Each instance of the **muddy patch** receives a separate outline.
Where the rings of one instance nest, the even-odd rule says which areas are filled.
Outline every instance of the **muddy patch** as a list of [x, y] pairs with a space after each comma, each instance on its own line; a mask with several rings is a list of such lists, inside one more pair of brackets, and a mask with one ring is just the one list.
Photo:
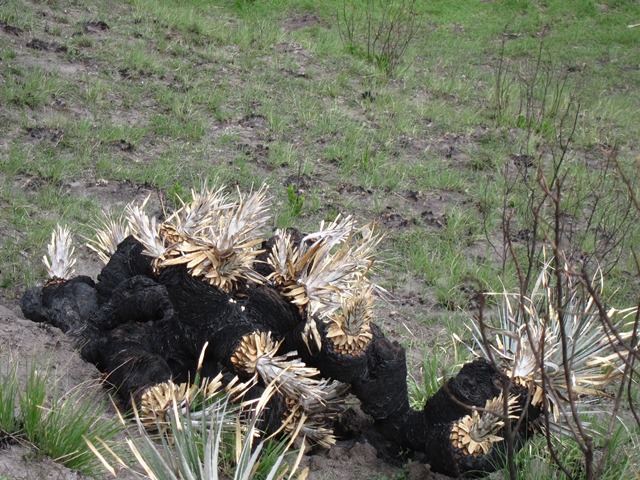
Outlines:
[[149, 196], [151, 211], [155, 208], [154, 204], [158, 204], [160, 196], [156, 189], [146, 185], [137, 184], [128, 181], [120, 182], [101, 179], [95, 182], [83, 181], [72, 182], [68, 186], [70, 195], [92, 199], [102, 206], [105, 211], [112, 211], [116, 213], [124, 211], [124, 207], [131, 202], [137, 203], [141, 203]]
[[65, 53], [69, 50], [66, 46], [54, 41], [49, 42], [40, 39], [34, 38], [26, 44], [26, 47], [36, 50], [56, 52], [57, 53]]
[[0, 28], [1, 26], [3, 32], [7, 34], [15, 36], [19, 36], [23, 34], [25, 32], [21, 28], [13, 26], [4, 22], [0, 21]]
[[319, 26], [326, 26], [319, 16], [314, 13], [305, 13], [303, 14], [297, 15], [290, 17], [284, 21], [282, 25], [285, 30], [290, 32], [304, 28], [307, 28]]

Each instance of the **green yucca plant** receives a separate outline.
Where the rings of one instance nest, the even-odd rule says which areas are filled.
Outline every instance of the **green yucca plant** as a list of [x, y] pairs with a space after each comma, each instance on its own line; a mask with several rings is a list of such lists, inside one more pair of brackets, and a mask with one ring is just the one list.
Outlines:
[[[139, 409], [134, 407], [133, 418], [137, 431], [126, 440], [130, 455], [135, 460], [132, 465], [110, 449], [109, 458], [99, 450], [95, 442], [88, 442], [89, 446], [107, 469], [115, 476], [117, 467], [131, 469], [153, 480], [216, 480], [220, 478], [239, 480], [261, 479], [272, 480], [293, 477], [297, 470], [304, 448], [304, 442], [291, 466], [286, 463], [285, 458], [298, 434], [298, 430], [286, 441], [277, 441], [272, 437], [263, 440], [257, 425], [268, 402], [277, 390], [270, 384], [259, 398], [245, 402], [233, 402], [242, 396], [248, 385], [233, 385], [232, 389], [220, 387], [219, 379], [214, 379], [215, 389], [207, 381], [184, 388], [176, 384], [173, 388], [162, 387], [169, 394], [170, 400], [156, 418], [155, 430], [160, 433], [150, 433], [148, 418], [143, 417]], [[97, 445], [105, 445], [99, 439]]]
[[[577, 420], [570, 410], [580, 413], [597, 413], [593, 408], [593, 398], [610, 398], [604, 387], [623, 375], [622, 359], [617, 341], [631, 337], [627, 325], [629, 317], [636, 313], [636, 308], [607, 310], [605, 319], [597, 304], [598, 300], [573, 277], [566, 272], [557, 275], [550, 263], [546, 261], [533, 287], [527, 295], [522, 294], [500, 293], [502, 303], [498, 325], [488, 325], [475, 321], [469, 324], [474, 343], [469, 348], [476, 354], [493, 361], [517, 384], [528, 388], [532, 396], [530, 403], [549, 412], [549, 427], [556, 432], [568, 433]], [[602, 276], [591, 282], [602, 286]]]
[[424, 355], [422, 361], [422, 369], [421, 367], [422, 378], [416, 379], [411, 376], [408, 385], [410, 402], [413, 409], [421, 409], [429, 398], [433, 396], [442, 385], [444, 380], [442, 376], [440, 360], [437, 349], [433, 349], [430, 355]]

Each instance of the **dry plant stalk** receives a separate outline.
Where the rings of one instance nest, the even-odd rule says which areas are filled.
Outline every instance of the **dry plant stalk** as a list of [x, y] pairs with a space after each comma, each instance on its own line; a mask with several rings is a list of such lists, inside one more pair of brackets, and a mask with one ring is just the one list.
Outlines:
[[[514, 85], [520, 87], [517, 125], [524, 134], [523, 149], [505, 164], [502, 218], [502, 243], [492, 245], [503, 262], [503, 272], [514, 267], [517, 283], [516, 293], [497, 293], [502, 302], [502, 315], [499, 325], [489, 325], [481, 308], [473, 332], [478, 350], [495, 365], [506, 369], [510, 378], [505, 390], [521, 385], [530, 389], [528, 404], [546, 411], [538, 425], [546, 436], [550, 457], [567, 478], [575, 478], [576, 474], [565, 460], [556, 441], [556, 434], [567, 434], [577, 443], [582, 455], [581, 478], [596, 479], [603, 470], [626, 387], [626, 404], [635, 415], [631, 386], [637, 377], [638, 306], [620, 310], [607, 308], [602, 287], [603, 280], [629, 251], [628, 234], [640, 217], [640, 206], [637, 200], [637, 186], [621, 166], [615, 146], [602, 148], [602, 163], [597, 169], [584, 168], [589, 173], [577, 178], [572, 168], [576, 161], [572, 147], [581, 112], [576, 89], [565, 74], [559, 74], [547, 57], [542, 42], [534, 61], [524, 67], [520, 76], [512, 74], [505, 58], [504, 43], [496, 77], [496, 116], [504, 117], [510, 101], [508, 93]], [[599, 454], [595, 456], [594, 431], [583, 418], [587, 395], [607, 399], [606, 421]], [[514, 428], [507, 422], [505, 436], [509, 477], [516, 479]], [[536, 156], [532, 143], [546, 139], [548, 154]], [[510, 204], [514, 198], [524, 199], [524, 205], [519, 211]], [[616, 394], [603, 386], [614, 381]]]
[[347, 6], [347, 0], [343, 0], [342, 8], [337, 15], [337, 22], [339, 34], [344, 46], [353, 53], [360, 53], [369, 61], [375, 64], [390, 77], [398, 73], [408, 49], [419, 30], [418, 16], [415, 9], [416, 0], [398, 0], [394, 1], [374, 0], [368, 0], [362, 3], [355, 2], [351, 7]]

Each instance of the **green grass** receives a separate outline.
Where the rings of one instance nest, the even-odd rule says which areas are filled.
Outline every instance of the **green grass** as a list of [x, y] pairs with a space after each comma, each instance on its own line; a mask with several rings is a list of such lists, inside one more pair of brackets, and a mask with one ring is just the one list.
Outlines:
[[2, 394], [0, 397], [0, 431], [4, 434], [11, 435], [15, 435], [20, 432], [21, 426], [21, 421], [15, 416], [18, 399], [17, 365], [14, 364], [11, 369], [8, 370], [4, 376], [0, 377], [0, 390]]
[[[576, 0], [478, 2], [461, 7], [443, 0], [415, 3], [420, 28], [410, 45], [400, 72], [391, 76], [341, 41], [335, 15], [343, 1], [284, 0], [276, 2], [139, 0], [103, 3], [90, 0], [42, 2], [8, 0], [0, 10], [0, 21], [24, 30], [23, 36], [4, 36], [0, 54], [0, 227], [6, 234], [0, 244], [0, 294], [9, 303], [45, 276], [39, 260], [54, 225], [61, 221], [80, 234], [106, 201], [132, 201], [85, 192], [98, 181], [129, 182], [174, 196], [207, 178], [246, 189], [267, 180], [277, 208], [272, 227], [313, 226], [339, 212], [355, 213], [362, 223], [375, 219], [386, 235], [380, 256], [382, 284], [398, 293], [408, 290], [428, 301], [410, 314], [431, 329], [443, 325], [458, 334], [460, 318], [470, 314], [475, 292], [515, 286], [514, 265], [503, 264], [502, 221], [508, 216], [513, 234], [525, 233], [532, 223], [527, 198], [534, 169], [517, 171], [514, 156], [526, 153], [549, 174], [550, 156], [558, 153], [558, 135], [568, 131], [560, 123], [570, 93], [579, 103], [578, 123], [566, 164], [568, 195], [563, 201], [572, 217], [579, 218], [593, 206], [592, 188], [603, 194], [592, 224], [574, 236], [574, 251], [600, 255], [599, 240], [618, 232], [621, 242], [598, 261], [609, 269], [607, 300], [622, 307], [636, 303], [640, 292], [631, 252], [640, 242], [638, 217], [628, 217], [623, 228], [619, 222], [628, 199], [619, 175], [599, 176], [613, 146], [620, 164], [636, 183], [640, 86], [637, 51], [639, 29], [626, 28], [640, 19], [640, 7], [636, 2]], [[38, 51], [25, 47], [27, 36], [66, 45], [67, 53]], [[301, 193], [288, 191], [290, 180], [300, 174], [310, 183]], [[85, 22], [100, 19], [110, 28], [97, 34], [84, 31]], [[555, 87], [563, 81], [567, 83], [555, 109]], [[502, 90], [495, 88], [501, 56], [503, 63]], [[546, 77], [535, 67], [541, 46]], [[516, 242], [516, 255], [522, 260], [524, 243]], [[521, 105], [532, 99], [529, 110]]]
[[[38, 455], [45, 455], [70, 468], [91, 476], [96, 476], [105, 472], [99, 460], [87, 446], [84, 438], [94, 441], [98, 438], [112, 443], [111, 448], [117, 448], [111, 440], [122, 428], [115, 419], [105, 418], [106, 405], [103, 400], [97, 400], [98, 385], [81, 385], [69, 392], [62, 392], [48, 364], [33, 361], [24, 367], [27, 371], [23, 386], [20, 381], [18, 361], [11, 359], [7, 362], [8, 367], [0, 378], [0, 432], [7, 434], [17, 441], [31, 446]], [[101, 445], [97, 448], [104, 453], [105, 448]]]
[[[617, 427], [612, 437], [611, 445], [608, 456], [604, 459], [602, 472], [598, 478], [609, 480], [616, 480], [622, 478], [633, 478], [637, 473], [637, 464], [633, 463], [631, 452], [637, 448], [637, 433], [629, 431], [620, 423]], [[517, 480], [526, 480], [567, 479], [568, 477], [554, 465], [544, 438], [538, 437], [528, 442], [527, 446], [518, 452], [515, 459], [517, 467]], [[583, 478], [581, 453], [577, 444], [573, 440], [563, 439], [554, 441], [557, 452], [574, 478]], [[500, 478], [507, 473], [500, 471], [488, 478]], [[595, 444], [601, 441], [596, 435]]]
[[62, 90], [62, 85], [58, 76], [54, 73], [47, 72], [41, 68], [23, 68], [15, 67], [8, 69], [6, 79], [0, 87], [0, 99], [6, 104], [12, 104], [18, 107], [24, 107], [35, 108], [44, 106], [53, 95], [58, 93]]

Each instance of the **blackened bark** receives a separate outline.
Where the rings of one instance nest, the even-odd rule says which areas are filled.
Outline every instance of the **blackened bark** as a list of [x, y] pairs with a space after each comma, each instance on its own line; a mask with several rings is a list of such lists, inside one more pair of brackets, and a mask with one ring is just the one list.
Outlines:
[[103, 334], [94, 331], [94, 336], [87, 341], [81, 350], [81, 354], [84, 359], [92, 363], [102, 372], [107, 374], [106, 379], [112, 384], [127, 407], [129, 406], [132, 398], [137, 401], [144, 390], [152, 385], [169, 380], [172, 376], [171, 369], [163, 357], [153, 351], [161, 342], [154, 328], [149, 328], [152, 324], [134, 324], [122, 325], [112, 331]]
[[65, 333], [76, 334], [82, 330], [88, 317], [98, 309], [95, 284], [91, 278], [84, 276], [79, 276], [72, 279], [53, 282], [43, 288], [31, 289], [24, 294], [21, 300], [21, 307], [25, 317], [36, 322], [46, 322], [60, 329]]
[[406, 378], [407, 378], [406, 358], [404, 349], [396, 342], [390, 342], [376, 325], [372, 325], [373, 338], [367, 361], [366, 367], [360, 376], [352, 384], [352, 390], [362, 403], [362, 410], [376, 420], [380, 420], [390, 417], [397, 416], [402, 412], [406, 412], [409, 408]]
[[151, 265], [151, 258], [141, 254], [145, 247], [132, 236], [129, 236], [120, 243], [107, 264], [97, 276], [98, 281], [96, 287], [99, 303], [102, 304], [110, 299], [115, 289], [124, 281], [133, 277], [140, 275], [152, 278], [154, 277]]
[[110, 330], [123, 323], [132, 322], [154, 321], [172, 318], [174, 311], [166, 287], [147, 277], [139, 275], [123, 280], [114, 290], [111, 297], [103, 303], [101, 308], [91, 319], [94, 325], [101, 330]]
[[493, 367], [490, 362], [482, 359], [477, 359], [472, 362], [465, 364], [456, 376], [448, 380], [443, 387], [426, 402], [423, 412], [427, 425], [445, 424], [469, 414], [472, 406], [485, 407], [486, 401], [499, 395], [502, 390], [502, 382], [504, 375]]

